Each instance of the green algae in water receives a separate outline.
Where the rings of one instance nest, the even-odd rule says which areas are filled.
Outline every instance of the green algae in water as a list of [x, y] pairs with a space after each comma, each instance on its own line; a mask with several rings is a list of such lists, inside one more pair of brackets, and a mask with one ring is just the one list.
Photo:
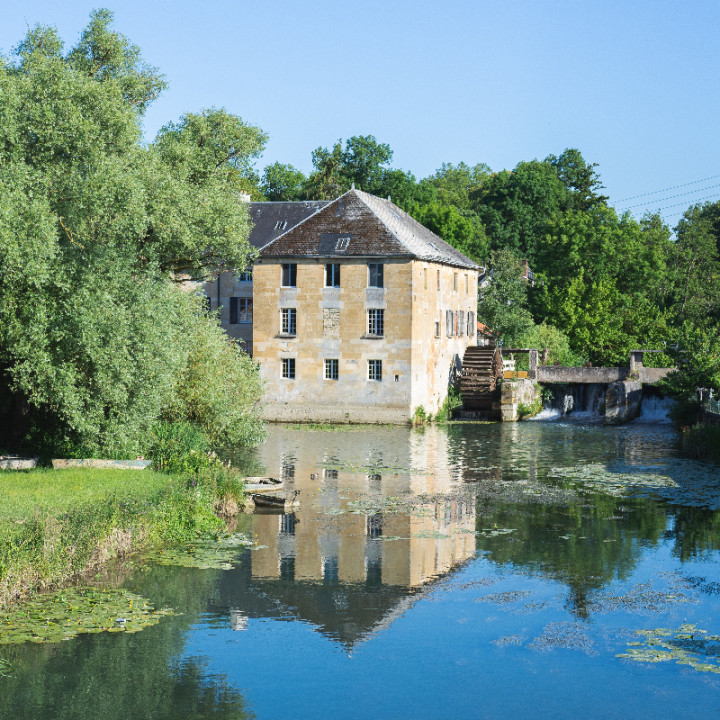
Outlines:
[[720, 509], [720, 474], [715, 466], [693, 461], [669, 458], [660, 465], [639, 466], [625, 462], [615, 462], [607, 466], [596, 463], [592, 463], [571, 467], [553, 467], [548, 473], [550, 477], [573, 482], [591, 491], [621, 497], [628, 495], [645, 496], [652, 494], [663, 498], [671, 503], [694, 507], [704, 507], [712, 509]]
[[145, 598], [121, 589], [102, 589], [91, 587], [78, 587], [47, 594], [41, 594], [19, 604], [0, 614], [0, 645], [22, 644], [27, 642], [42, 643], [52, 643], [71, 639], [82, 633], [117, 632], [134, 633], [156, 624], [162, 616], [174, 614], [172, 610], [167, 609], [155, 610]]
[[616, 657], [646, 663], [673, 662], [683, 665], [687, 665], [700, 672], [720, 673], [720, 636], [708, 634], [707, 630], [702, 630], [691, 624], [683, 624], [677, 629], [660, 628], [634, 631], [636, 635], [645, 639], [641, 642], [629, 642], [627, 651], [616, 655]]
[[256, 547], [250, 538], [243, 533], [220, 537], [215, 540], [208, 540], [198, 541], [149, 553], [145, 557], [150, 561], [156, 564], [168, 566], [176, 566], [207, 570], [230, 570], [234, 567], [233, 563], [237, 558], [240, 551], [250, 547]]

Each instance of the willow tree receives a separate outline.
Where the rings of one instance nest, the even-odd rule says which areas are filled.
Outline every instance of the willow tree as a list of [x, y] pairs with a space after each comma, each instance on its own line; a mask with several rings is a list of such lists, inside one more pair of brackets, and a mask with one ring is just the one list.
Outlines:
[[126, 453], [140, 449], [143, 435], [175, 392], [194, 349], [188, 330], [195, 325], [202, 304], [179, 289], [180, 278], [203, 278], [225, 268], [245, 266], [251, 251], [247, 242], [250, 225], [246, 209], [236, 196], [252, 179], [252, 161], [263, 149], [265, 133], [222, 110], [206, 110], [166, 126], [149, 146], [140, 142], [143, 113], [164, 88], [164, 78], [144, 61], [138, 48], [112, 28], [112, 13], [95, 10], [77, 46], [66, 52], [55, 29], [39, 26], [31, 30], [10, 58], [0, 58], [0, 447], [14, 448], [28, 438], [67, 451]]

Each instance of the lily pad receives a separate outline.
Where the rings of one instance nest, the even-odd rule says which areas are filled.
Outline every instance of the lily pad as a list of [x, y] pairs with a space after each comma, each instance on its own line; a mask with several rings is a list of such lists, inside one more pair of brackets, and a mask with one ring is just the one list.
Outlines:
[[158, 622], [161, 616], [175, 614], [169, 609], [155, 610], [145, 598], [121, 589], [102, 589], [91, 587], [78, 587], [47, 594], [39, 594], [0, 613], [0, 645], [19, 644], [27, 642], [43, 643], [67, 640], [83, 633], [116, 632], [137, 632]]
[[199, 541], [175, 547], [161, 549], [150, 553], [146, 556], [148, 560], [157, 564], [171, 566], [189, 567], [201, 569], [229, 570], [234, 567], [233, 563], [242, 549], [253, 546], [252, 540], [246, 534], [239, 533], [212, 540]]
[[700, 672], [720, 673], [720, 636], [713, 635], [691, 624], [683, 624], [678, 629], [659, 628], [648, 630], [639, 630], [634, 633], [645, 641], [629, 643], [626, 652], [617, 654], [616, 657], [645, 663], [672, 662], [689, 666]]

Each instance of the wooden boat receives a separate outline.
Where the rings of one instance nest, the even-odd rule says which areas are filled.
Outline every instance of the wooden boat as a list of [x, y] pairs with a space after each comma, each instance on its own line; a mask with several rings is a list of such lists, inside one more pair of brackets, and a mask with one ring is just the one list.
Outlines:
[[283, 488], [282, 480], [270, 477], [263, 477], [251, 476], [244, 479], [244, 487], [245, 493], [250, 495], [261, 494], [263, 495], [268, 494], [281, 492]]
[[283, 514], [288, 514], [298, 509], [300, 505], [298, 498], [297, 500], [298, 492], [296, 490], [291, 498], [283, 496], [268, 494], [253, 494], [252, 498], [256, 508], [261, 511], [275, 512], [279, 512]]

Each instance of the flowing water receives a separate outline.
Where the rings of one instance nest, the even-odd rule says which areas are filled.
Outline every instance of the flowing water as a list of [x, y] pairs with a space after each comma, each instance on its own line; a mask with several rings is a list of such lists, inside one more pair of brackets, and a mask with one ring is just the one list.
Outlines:
[[667, 425], [635, 423], [620, 427], [556, 423], [462, 424], [421, 429], [390, 427], [328, 430], [278, 427], [251, 458], [238, 458], [253, 473], [280, 477], [300, 505], [293, 513], [242, 516], [239, 529], [251, 535], [252, 546], [224, 545], [222, 562], [196, 562], [200, 567], [177, 566], [148, 559], [111, 568], [97, 583], [119, 586], [173, 612], [143, 631], [88, 634], [57, 644], [0, 645], [0, 718], [433, 718], [685, 718], [720, 715], [720, 474], [719, 467], [678, 458], [673, 433]]

